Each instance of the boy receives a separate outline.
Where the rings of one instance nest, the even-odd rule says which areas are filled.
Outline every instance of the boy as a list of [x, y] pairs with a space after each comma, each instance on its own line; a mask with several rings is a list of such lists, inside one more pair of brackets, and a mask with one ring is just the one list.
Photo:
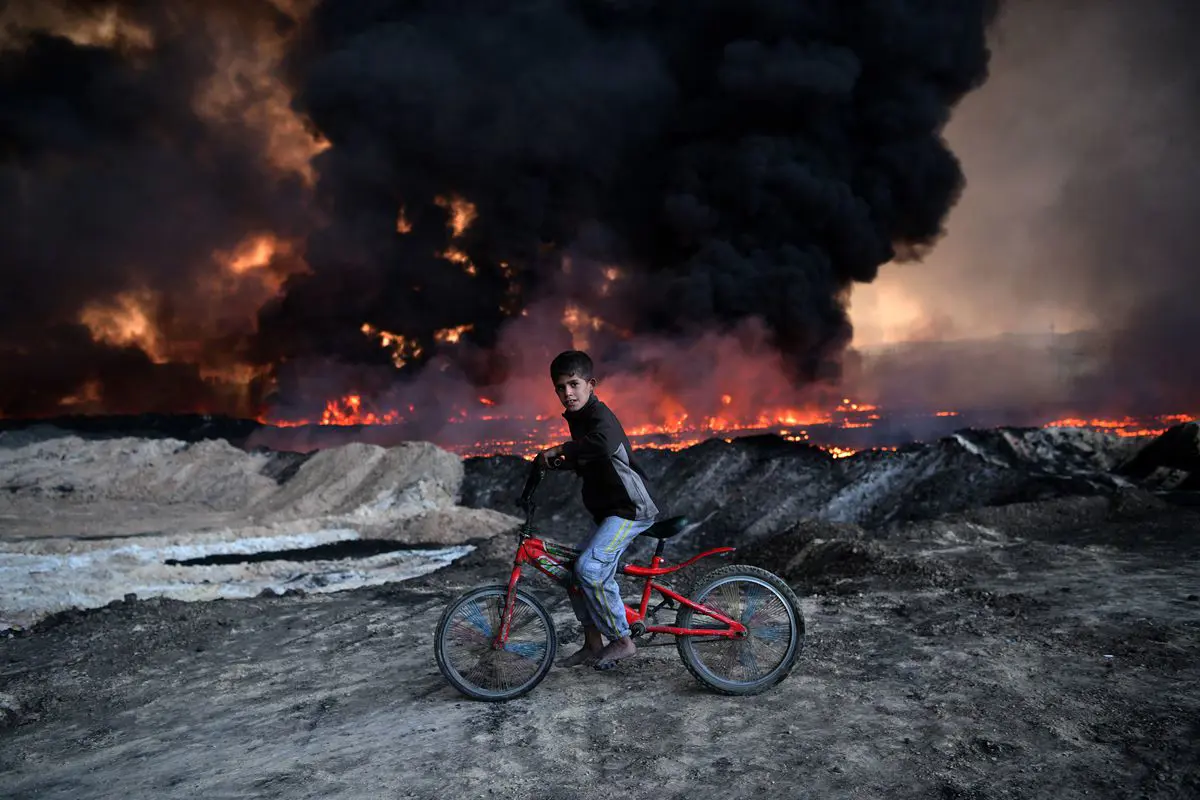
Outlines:
[[[575, 584], [570, 593], [571, 603], [584, 630], [584, 644], [577, 652], [559, 661], [559, 666], [593, 665], [598, 669], [607, 669], [636, 653], [615, 575], [621, 555], [636, 536], [651, 526], [658, 510], [645, 485], [644, 475], [632, 460], [630, 443], [616, 416], [593, 394], [596, 385], [591, 358], [582, 351], [565, 351], [551, 362], [550, 374], [571, 433], [571, 441], [538, 454], [548, 468], [559, 457], [583, 479], [582, 497], [585, 507], [593, 516], [598, 527], [575, 564]], [[601, 635], [610, 639], [605, 646]]]

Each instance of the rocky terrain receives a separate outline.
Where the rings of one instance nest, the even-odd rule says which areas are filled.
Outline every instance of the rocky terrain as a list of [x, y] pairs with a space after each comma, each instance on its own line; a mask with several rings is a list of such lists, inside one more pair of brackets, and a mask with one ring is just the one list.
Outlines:
[[[1200, 517], [1194, 500], [1200, 468], [1197, 426], [1191, 423], [1150, 442], [1063, 429], [963, 431], [936, 442], [834, 459], [822, 451], [772, 438], [710, 442], [680, 453], [640, 452], [664, 511], [704, 521], [688, 540], [671, 540], [668, 557], [716, 543], [739, 545], [738, 559], [777, 571], [801, 593], [808, 633], [805, 652], [789, 680], [753, 699], [716, 697], [693, 683], [668, 642], [654, 641], [614, 673], [554, 670], [529, 696], [500, 706], [467, 701], [442, 681], [432, 655], [432, 630], [448, 599], [470, 586], [501, 580], [511, 557], [511, 502], [525, 474], [520, 458], [453, 459], [428, 446], [325, 451], [311, 456], [239, 450], [222, 443], [194, 444], [9, 433], [0, 443], [0, 606], [29, 608], [40, 587], [56, 593], [93, 567], [77, 556], [97, 548], [186, 535], [187, 559], [231, 562], [168, 565], [156, 550], [155, 569], [232, 569], [321, 575], [330, 589], [351, 564], [365, 575], [376, 555], [329, 550], [327, 560], [304, 560], [293, 545], [235, 543], [337, 530], [358, 541], [452, 548], [440, 569], [329, 593], [310, 589], [191, 603], [147, 591], [88, 610], [63, 610], [0, 637], [0, 781], [5, 797], [577, 797], [644, 796], [978, 798], [1190, 798], [1200, 794]], [[572, 477], [552, 474], [540, 495], [544, 533], [571, 541], [585, 528]], [[580, 636], [568, 606], [551, 586], [534, 584], [552, 609], [564, 646]], [[107, 560], [100, 583], [117, 592], [137, 563], [126, 556]], [[19, 597], [12, 590], [23, 557], [38, 556], [52, 576], [26, 576]]]

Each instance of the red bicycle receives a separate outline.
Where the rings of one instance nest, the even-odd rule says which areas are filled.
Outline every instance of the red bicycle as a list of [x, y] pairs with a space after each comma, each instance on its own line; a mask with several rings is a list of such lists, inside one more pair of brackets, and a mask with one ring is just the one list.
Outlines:
[[[717, 692], [734, 695], [754, 695], [776, 685], [790, 674], [803, 646], [804, 624], [797, 596], [781, 578], [766, 570], [746, 565], [730, 565], [714, 570], [696, 582], [690, 598], [655, 580], [711, 556], [727, 556], [736, 550], [730, 547], [713, 548], [675, 565], [664, 565], [663, 552], [666, 540], [692, 528], [684, 517], [674, 517], [657, 522], [640, 535], [659, 540], [649, 566], [622, 564], [617, 574], [643, 579], [638, 607], [624, 606], [632, 637], [673, 635], [681, 661], [698, 680]], [[472, 699], [503, 702], [527, 694], [546, 676], [554, 661], [558, 644], [554, 623], [544, 604], [518, 586], [524, 567], [530, 566], [573, 592], [573, 564], [580, 550], [538, 537], [534, 524], [534, 495], [546, 469], [535, 461], [518, 504], [526, 512], [509, 581], [470, 590], [450, 603], [437, 625], [434, 651], [440, 671], [451, 685]], [[658, 624], [656, 616], [664, 607], [677, 610], [673, 626]], [[663, 598], [652, 610], [649, 606], [653, 592]]]

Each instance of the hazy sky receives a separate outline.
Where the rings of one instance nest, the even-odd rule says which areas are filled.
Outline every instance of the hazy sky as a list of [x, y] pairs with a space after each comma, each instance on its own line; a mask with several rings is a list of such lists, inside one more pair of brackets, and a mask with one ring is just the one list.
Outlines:
[[967, 175], [967, 189], [947, 221], [947, 234], [921, 264], [887, 264], [874, 284], [855, 287], [851, 311], [859, 346], [912, 339], [980, 337], [1006, 332], [1040, 332], [1136, 325], [1159, 296], [1196, 289], [1198, 246], [1194, 226], [1200, 182], [1200, 160], [1197, 156], [1198, 59], [1190, 39], [1198, 29], [1198, 3], [1175, 0], [1015, 0], [1008, 4], [993, 33], [993, 59], [988, 83], [960, 104], [945, 134]]

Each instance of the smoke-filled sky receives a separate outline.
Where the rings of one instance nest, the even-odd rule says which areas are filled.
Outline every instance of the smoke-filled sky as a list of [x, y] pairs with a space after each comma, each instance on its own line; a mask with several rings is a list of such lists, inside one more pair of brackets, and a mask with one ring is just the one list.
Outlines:
[[333, 396], [359, 391], [386, 405], [454, 405], [483, 391], [494, 398], [540, 373], [546, 352], [587, 342], [637, 398], [690, 381], [694, 404], [721, 403], [727, 385], [696, 386], [691, 370], [786, 396], [797, 381], [834, 378], [851, 335], [850, 294], [860, 342], [1093, 326], [1122, 333], [1113, 363], [1141, 366], [1147, 392], [1164, 391], [1148, 378], [1170, 373], [1170, 390], [1200, 383], [1171, 365], [1179, 332], [1194, 334], [1197, 237], [1187, 226], [1195, 211], [1197, 62], [1187, 45], [1198, 11], [1184, 0], [1010, 0], [996, 25], [992, 0], [750, 0], [366, 1], [264, 0], [12, 0], [0, 9], [0, 301], [0, 416], [74, 411], [203, 410], [255, 415], [286, 407], [306, 415]]
[[0, 414], [45, 414], [72, 407], [126, 411], [237, 408], [241, 392], [218, 393], [205, 372], [231, 369], [243, 361], [255, 314], [293, 265], [256, 263], [250, 236], [302, 237], [313, 223], [305, 176], [312, 138], [286, 121], [288, 94], [275, 75], [292, 19], [268, 0], [113, 0], [11, 0], [0, 7], [0, 247]]
[[1170, 390], [1196, 404], [1200, 390], [1193, 345], [1200, 337], [1200, 224], [1200, 56], [1194, 41], [1200, 26], [1200, 5], [1186, 0], [1094, 0], [1090, 2], [1010, 0], [992, 31], [992, 73], [985, 87], [964, 99], [947, 129], [947, 140], [962, 162], [969, 186], [947, 221], [947, 235], [922, 264], [884, 266], [876, 283], [857, 288], [851, 304], [858, 346], [913, 339], [971, 338], [1013, 332], [1101, 330], [1113, 346], [1113, 367], [1104, 378], [1134, 389]]
[[[106, 408], [165, 407], [206, 394], [204, 379], [252, 376], [268, 389], [283, 364], [279, 396], [326, 370], [358, 382], [447, 349], [464, 381], [491, 386], [510, 377], [512, 353], [496, 347], [506, 322], [548, 300], [572, 304], [605, 361], [616, 362], [644, 336], [688, 341], [757, 324], [795, 381], [831, 374], [850, 335], [843, 299], [850, 282], [870, 280], [891, 256], [931, 245], [962, 186], [961, 170], [939, 135], [956, 101], [986, 78], [985, 32], [992, 0], [809, 2], [783, 0], [442, 2], [407, 0], [307, 4], [271, 2], [17, 0], [4, 8], [0, 79], [4, 94], [1, 199], [14, 212], [0, 242], [3, 414], [36, 412], [60, 398], [97, 398]], [[539, 341], [564, 324], [561, 310], [529, 315]], [[308, 122], [311, 164], [295, 164], [304, 137], [286, 135]], [[437, 332], [471, 326], [444, 342]]]
[[[1193, 345], [1200, 337], [1200, 228], [1195, 221], [1200, 215], [1200, 55], [1193, 40], [1200, 27], [1200, 5], [1184, 0], [1064, 2], [1011, 1], [994, 26], [992, 75], [984, 88], [963, 100], [947, 130], [947, 140], [964, 165], [969, 187], [947, 221], [947, 235], [922, 264], [885, 266], [875, 284], [857, 288], [852, 304], [858, 346], [899, 340], [983, 337], [1012, 332], [1098, 330], [1098, 369], [1067, 390], [1080, 401], [1099, 407], [1195, 409], [1200, 400], [1200, 362]], [[1020, 383], [1027, 361], [1014, 355], [1006, 375], [992, 366], [997, 382]]]
[[[556, 286], [564, 252], [584, 261], [618, 264], [628, 274], [601, 300], [593, 286], [577, 286], [592, 313], [630, 333], [693, 336], [755, 317], [762, 319], [799, 379], [820, 375], [836, 360], [849, 335], [841, 295], [852, 280], [867, 281], [895, 251], [932, 243], [963, 182], [958, 165], [938, 135], [955, 101], [986, 78], [985, 26], [992, 3], [982, 0], [944, 0], [913, 6], [897, 0], [797, 3], [790, 0], [668, 2], [584, 0], [576, 2], [414, 2], [322, 4], [310, 20], [298, 106], [333, 145], [316, 159], [319, 200], [331, 223], [308, 241], [311, 276], [296, 279], [294, 291], [264, 318], [266, 338], [288, 352], [301, 337], [311, 349], [290, 355], [340, 355], [339, 333], [364, 320], [376, 327], [425, 340], [436, 330], [470, 322], [476, 344], [492, 345], [516, 291], [521, 306]], [[468, 198], [478, 215], [457, 246], [477, 269], [470, 275], [441, 256], [450, 248], [445, 197]], [[396, 235], [397, 208], [411, 230]], [[329, 297], [340, 298], [337, 314], [329, 313]]]

